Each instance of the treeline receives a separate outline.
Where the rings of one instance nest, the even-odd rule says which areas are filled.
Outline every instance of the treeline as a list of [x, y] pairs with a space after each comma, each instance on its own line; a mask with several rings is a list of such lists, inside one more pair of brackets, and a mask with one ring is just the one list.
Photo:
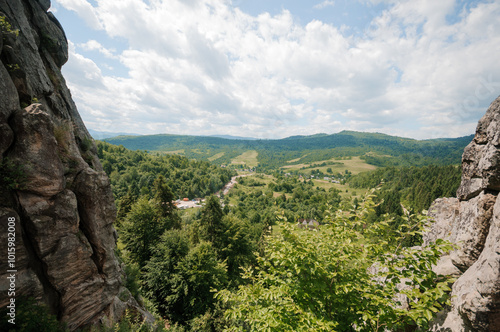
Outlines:
[[221, 168], [206, 161], [190, 160], [186, 157], [172, 154], [152, 154], [145, 151], [132, 151], [120, 146], [97, 141], [98, 155], [105, 171], [110, 178], [115, 197], [118, 201], [130, 191], [134, 196], [149, 195], [154, 181], [160, 174], [166, 179], [166, 183], [172, 191], [175, 198], [202, 198], [218, 191], [228, 182], [235, 173], [228, 169]]
[[371, 188], [380, 187], [377, 193], [378, 201], [384, 201], [377, 209], [381, 214], [386, 213], [394, 213], [399, 215], [403, 215], [401, 204], [415, 212], [420, 212], [429, 208], [430, 204], [436, 199], [442, 197], [455, 197], [457, 189], [460, 183], [461, 175], [461, 168], [457, 166], [437, 166], [436, 165], [421, 167], [402, 167], [398, 168], [394, 167], [380, 168], [376, 170], [368, 172], [364, 172], [349, 178], [348, 183], [353, 188]]

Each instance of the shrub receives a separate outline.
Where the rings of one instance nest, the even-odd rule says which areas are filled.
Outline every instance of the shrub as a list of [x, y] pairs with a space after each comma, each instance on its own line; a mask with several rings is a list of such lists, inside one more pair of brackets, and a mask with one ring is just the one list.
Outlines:
[[[339, 210], [335, 215], [327, 211], [326, 223], [317, 233], [299, 230], [287, 223], [283, 223], [281, 234], [267, 237], [267, 245], [257, 267], [246, 269], [245, 278], [249, 283], [232, 292], [228, 290], [220, 291], [216, 296], [230, 307], [225, 314], [231, 331], [259, 331], [263, 330], [284, 331], [382, 331], [414, 326], [425, 330], [432, 317], [445, 305], [449, 303], [448, 296], [450, 279], [434, 274], [432, 267], [442, 254], [452, 248], [451, 244], [440, 241], [425, 248], [407, 248], [402, 245], [405, 239], [421, 232], [428, 222], [423, 216], [406, 215], [406, 225], [397, 230], [394, 241], [384, 240], [384, 235], [392, 228], [390, 219], [377, 223], [366, 223], [366, 216], [373, 212], [374, 206], [371, 195], [359, 208], [348, 213]], [[403, 295], [407, 300], [403, 301], [399, 295]]]

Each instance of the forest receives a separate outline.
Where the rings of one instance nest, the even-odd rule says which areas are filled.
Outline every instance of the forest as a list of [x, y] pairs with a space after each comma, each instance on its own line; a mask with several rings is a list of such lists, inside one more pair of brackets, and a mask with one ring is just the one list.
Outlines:
[[[266, 173], [245, 173], [226, 195], [214, 195], [237, 173], [233, 170], [183, 156], [132, 150], [98, 141], [98, 153], [104, 168], [110, 178], [117, 205], [118, 254], [125, 264], [127, 275], [126, 285], [136, 299], [158, 318], [161, 324], [153, 329], [175, 331], [303, 331], [382, 331], [386, 328], [402, 328], [410, 326], [423, 330], [438, 310], [448, 303], [449, 277], [436, 275], [430, 268], [443, 252], [452, 249], [447, 242], [439, 242], [423, 249], [415, 249], [414, 245], [421, 245], [421, 231], [429, 222], [422, 213], [434, 199], [443, 196], [453, 196], [460, 181], [459, 166], [385, 167], [354, 174], [348, 171], [342, 173], [342, 184], [336, 184], [300, 173], [286, 174], [278, 168]], [[201, 208], [179, 210], [173, 201], [182, 198], [206, 198]], [[148, 331], [153, 328], [139, 323], [132, 318], [119, 328]], [[296, 227], [303, 220], [314, 220], [319, 225], [313, 229]], [[395, 306], [393, 299], [399, 293], [403, 293], [407, 300]], [[401, 290], [398, 286], [402, 279], [410, 286]], [[328, 163], [320, 167], [336, 167]]]

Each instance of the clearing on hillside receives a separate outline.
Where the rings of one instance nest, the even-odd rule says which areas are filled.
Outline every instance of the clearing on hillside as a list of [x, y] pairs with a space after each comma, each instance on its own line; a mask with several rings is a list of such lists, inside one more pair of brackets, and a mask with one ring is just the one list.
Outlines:
[[245, 165], [245, 164], [249, 167], [254, 167], [258, 166], [258, 162], [257, 158], [259, 153], [255, 150], [249, 150], [231, 160], [231, 164], [236, 164]]
[[[309, 164], [303, 164], [289, 165], [281, 167], [283, 170], [290, 171], [298, 171], [309, 172], [312, 170], [319, 170], [324, 173], [326, 173], [327, 168], [331, 168], [333, 173], [342, 173], [348, 170], [353, 174], [357, 174], [366, 171], [374, 170], [378, 167], [368, 164], [363, 160], [359, 157], [353, 157], [350, 159], [333, 159], [321, 161], [317, 161]], [[311, 167], [313, 165], [318, 165], [324, 162], [328, 165], [325, 166]], [[329, 166], [328, 163], [336, 163]]]
[[219, 153], [218, 153], [208, 158], [208, 160], [212, 162], [213, 161], [222, 157], [225, 153], [226, 152], [221, 152]]
[[156, 151], [152, 151], [154, 152], [162, 154], [172, 154], [183, 155], [185, 154], [185, 150], [184, 149], [180, 149], [178, 150], [166, 151], [162, 150]]

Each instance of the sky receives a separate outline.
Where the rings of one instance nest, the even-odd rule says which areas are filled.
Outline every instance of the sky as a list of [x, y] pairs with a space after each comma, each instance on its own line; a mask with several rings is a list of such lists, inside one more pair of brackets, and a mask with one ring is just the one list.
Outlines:
[[419, 139], [466, 136], [474, 133], [478, 121], [484, 114], [490, 103], [500, 95], [500, 0], [167, 0], [52, 0], [51, 9], [64, 28], [70, 45], [70, 58], [63, 68], [63, 73], [86, 127], [99, 131], [148, 134], [226, 135], [276, 139], [295, 135], [330, 134], [346, 130], [382, 133]]

